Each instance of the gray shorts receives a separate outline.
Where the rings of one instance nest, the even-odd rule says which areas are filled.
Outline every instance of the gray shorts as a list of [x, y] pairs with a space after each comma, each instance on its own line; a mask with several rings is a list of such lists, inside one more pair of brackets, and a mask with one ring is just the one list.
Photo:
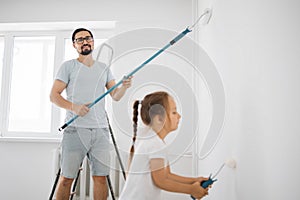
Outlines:
[[89, 159], [91, 172], [92, 176], [104, 176], [109, 175], [110, 167], [110, 152], [112, 149], [112, 144], [111, 142], [108, 128], [80, 128], [71, 126], [66, 128], [63, 135], [62, 144], [61, 170], [63, 176], [67, 178], [75, 178], [82, 162], [85, 156]]

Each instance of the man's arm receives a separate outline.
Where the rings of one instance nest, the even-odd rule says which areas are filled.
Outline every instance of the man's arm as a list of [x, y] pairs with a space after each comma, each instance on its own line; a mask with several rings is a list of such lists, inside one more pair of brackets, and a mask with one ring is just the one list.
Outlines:
[[55, 80], [52, 87], [50, 94], [50, 101], [58, 106], [67, 110], [69, 110], [80, 116], [83, 116], [89, 112], [89, 107], [88, 109], [87, 105], [78, 105], [71, 102], [65, 99], [61, 94], [63, 91], [67, 86], [67, 84], [62, 81], [58, 80]]
[[[126, 91], [131, 85], [131, 81], [132, 77], [127, 78], [129, 79], [124, 79], [122, 85], [122, 86], [117, 88], [112, 91], [111, 92], [110, 94], [113, 100], [118, 101], [123, 97]], [[117, 83], [113, 80], [112, 80], [107, 83], [106, 87], [108, 90], [116, 84]]]

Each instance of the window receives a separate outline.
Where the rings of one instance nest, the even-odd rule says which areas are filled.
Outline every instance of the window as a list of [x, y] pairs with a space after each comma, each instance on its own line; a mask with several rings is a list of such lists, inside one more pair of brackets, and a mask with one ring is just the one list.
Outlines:
[[[29, 137], [33, 137], [56, 138], [61, 136], [58, 132], [58, 128], [63, 125], [65, 112], [64, 110], [52, 105], [50, 101], [49, 96], [55, 74], [62, 63], [67, 60], [76, 58], [78, 55], [72, 44], [71, 35], [74, 27], [82, 27], [82, 22], [75, 24], [72, 21], [69, 28], [66, 28], [67, 23], [59, 24], [51, 23], [47, 29], [47, 23], [25, 24], [20, 24], [20, 30], [15, 28], [19, 26], [11, 26], [0, 24], [0, 96], [0, 129], [2, 137], [20, 137], [24, 138]], [[96, 23], [93, 33], [95, 38], [95, 49], [103, 43], [107, 38], [113, 34], [114, 22], [111, 24], [106, 24], [103, 28], [101, 23]], [[88, 26], [93, 27], [93, 22], [89, 22]], [[41, 30], [42, 26], [46, 30]], [[60, 24], [62, 28], [59, 29]]]
[[11, 84], [8, 131], [22, 131], [27, 132], [31, 131], [36, 132], [50, 132], [51, 126], [51, 104], [49, 101], [49, 93], [52, 83], [54, 60], [55, 37], [43, 36], [36, 36], [34, 37], [16, 37], [14, 38], [12, 75]]

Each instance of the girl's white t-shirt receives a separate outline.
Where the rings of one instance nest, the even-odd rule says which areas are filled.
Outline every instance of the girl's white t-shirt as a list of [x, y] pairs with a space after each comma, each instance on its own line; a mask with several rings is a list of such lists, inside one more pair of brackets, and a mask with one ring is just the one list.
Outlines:
[[152, 180], [151, 175], [150, 164], [150, 160], [156, 158], [160, 158], [164, 159], [165, 167], [167, 163], [167, 154], [166, 145], [164, 141], [160, 138], [157, 135], [151, 128], [143, 137], [139, 136], [136, 141], [135, 150], [134, 154], [126, 181], [124, 187], [120, 196], [118, 200], [161, 200], [161, 189], [155, 186]]

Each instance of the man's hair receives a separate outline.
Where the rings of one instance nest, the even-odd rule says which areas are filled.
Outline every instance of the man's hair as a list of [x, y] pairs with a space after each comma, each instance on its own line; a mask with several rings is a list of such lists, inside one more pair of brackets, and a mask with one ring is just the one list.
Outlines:
[[79, 32], [84, 31], [90, 32], [89, 33], [93, 39], [93, 35], [90, 30], [83, 28], [79, 28], [75, 30], [72, 35], [72, 41], [73, 43], [75, 39], [75, 35]]

